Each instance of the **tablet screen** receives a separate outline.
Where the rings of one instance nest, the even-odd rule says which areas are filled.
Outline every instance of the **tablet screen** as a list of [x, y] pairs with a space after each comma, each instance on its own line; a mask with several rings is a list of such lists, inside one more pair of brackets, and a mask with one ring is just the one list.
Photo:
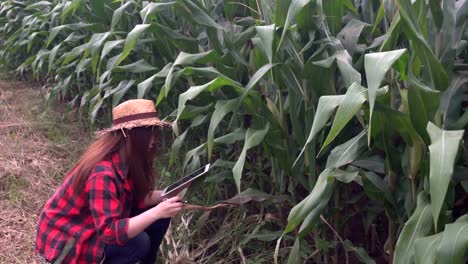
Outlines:
[[207, 172], [210, 166], [210, 164], [208, 164], [192, 172], [188, 175], [170, 185], [166, 188], [163, 195], [167, 194], [178, 187], [194, 179], [198, 176], [200, 176]]

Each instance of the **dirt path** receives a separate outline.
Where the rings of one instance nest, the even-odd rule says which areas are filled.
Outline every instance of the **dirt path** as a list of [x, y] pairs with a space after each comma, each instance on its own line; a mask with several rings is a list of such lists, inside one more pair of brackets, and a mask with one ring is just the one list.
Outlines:
[[27, 83], [0, 81], [0, 263], [35, 263], [33, 254], [35, 237], [36, 221], [42, 206], [60, 182], [64, 174], [69, 168], [86, 143], [88, 135], [73, 115], [58, 112], [47, 107], [39, 88], [31, 88]]

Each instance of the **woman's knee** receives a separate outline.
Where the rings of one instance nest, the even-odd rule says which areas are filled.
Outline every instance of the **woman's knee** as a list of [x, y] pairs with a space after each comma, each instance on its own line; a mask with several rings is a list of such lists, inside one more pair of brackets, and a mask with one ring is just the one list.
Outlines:
[[131, 240], [132, 246], [134, 247], [135, 257], [139, 260], [144, 259], [149, 253], [151, 249], [151, 240], [149, 236], [146, 232], [142, 232]]

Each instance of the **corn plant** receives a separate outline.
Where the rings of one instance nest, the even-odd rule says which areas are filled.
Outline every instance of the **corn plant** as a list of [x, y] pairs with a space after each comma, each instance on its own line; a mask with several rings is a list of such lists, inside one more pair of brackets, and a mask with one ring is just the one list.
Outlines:
[[[241, 243], [219, 255], [254, 260], [256, 254], [275, 251], [271, 258], [278, 262], [298, 263], [312, 261], [319, 263], [360, 261], [371, 264], [378, 259], [392, 263], [464, 263], [468, 244], [466, 200], [468, 167], [465, 129], [468, 122], [464, 99], [467, 85], [467, 19], [468, 1], [346, 0], [233, 1], [185, 0], [151, 2], [141, 1], [4, 1], [0, 6], [0, 62], [53, 86], [49, 97], [64, 99], [87, 115], [92, 128], [110, 121], [110, 109], [125, 98], [153, 98], [162, 113], [175, 122], [175, 136], [168, 166], [189, 172], [205, 162], [213, 162], [214, 174], [207, 180], [206, 203], [228, 198], [253, 187], [274, 196], [288, 195], [290, 203], [276, 203], [255, 207], [267, 214], [275, 214], [277, 222], [260, 225], [247, 231], [250, 242]], [[262, 250], [252, 244], [264, 232], [271, 233]], [[238, 221], [246, 220], [240, 213]]]

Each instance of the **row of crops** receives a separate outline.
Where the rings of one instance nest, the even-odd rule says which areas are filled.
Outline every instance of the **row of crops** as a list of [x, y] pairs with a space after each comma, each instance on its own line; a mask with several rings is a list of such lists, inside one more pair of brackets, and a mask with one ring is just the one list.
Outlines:
[[[211, 220], [231, 227], [228, 242], [223, 242], [208, 225], [195, 224], [198, 235], [189, 240], [192, 261], [210, 263], [216, 260], [249, 263], [330, 263], [376, 262], [405, 263], [465, 263], [468, 259], [468, 160], [466, 99], [468, 87], [468, 0], [454, 0], [193, 0], [159, 1], [95, 0], [49, 1], [8, 0], [0, 2], [0, 64], [3, 70], [13, 70], [15, 74], [41, 81], [48, 89], [50, 99], [64, 101], [88, 118], [91, 130], [109, 123], [111, 108], [126, 98], [152, 98], [162, 115], [175, 122], [175, 135], [169, 160], [169, 171], [192, 170], [207, 162], [214, 162], [215, 173], [199, 199], [207, 204], [242, 193], [251, 200], [260, 197], [268, 200], [240, 209], [258, 215], [258, 221], [247, 222], [245, 213], [231, 214], [229, 220]], [[208, 249], [201, 254], [194, 254], [202, 242]]]

